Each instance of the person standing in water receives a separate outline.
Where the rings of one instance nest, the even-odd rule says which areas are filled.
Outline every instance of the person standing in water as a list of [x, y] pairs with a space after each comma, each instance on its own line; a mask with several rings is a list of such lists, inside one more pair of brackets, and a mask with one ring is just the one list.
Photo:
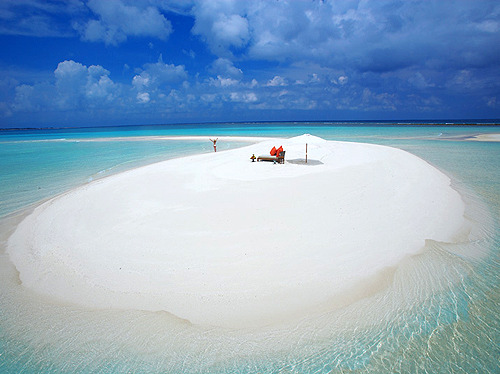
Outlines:
[[216, 143], [218, 139], [217, 137], [215, 140], [211, 139], [209, 140], [213, 142], [214, 152], [216, 152]]

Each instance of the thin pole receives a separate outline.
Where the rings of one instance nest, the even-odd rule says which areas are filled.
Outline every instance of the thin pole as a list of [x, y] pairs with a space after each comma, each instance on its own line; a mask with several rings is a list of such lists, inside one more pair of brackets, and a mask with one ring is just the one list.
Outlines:
[[306, 152], [305, 163], [307, 163], [307, 155], [308, 157], [307, 152], [308, 154], [307, 149], [308, 146], [306, 142]]

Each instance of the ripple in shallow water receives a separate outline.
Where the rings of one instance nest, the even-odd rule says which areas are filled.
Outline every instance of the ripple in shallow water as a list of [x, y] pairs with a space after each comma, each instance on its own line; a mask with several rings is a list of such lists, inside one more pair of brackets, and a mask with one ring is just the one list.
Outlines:
[[[303, 319], [295, 324], [256, 329], [236, 330], [201, 328], [163, 313], [110, 310], [91, 310], [63, 304], [36, 295], [20, 286], [17, 273], [2, 250], [0, 260], [0, 349], [0, 372], [125, 372], [258, 373], [275, 372], [288, 373], [369, 372], [498, 372], [500, 331], [497, 314], [500, 303], [498, 281], [499, 258], [492, 249], [500, 247], [499, 242], [486, 209], [478, 201], [469, 201], [467, 214], [479, 223], [471, 228], [471, 241], [455, 244], [429, 242], [421, 254], [408, 258], [393, 272], [390, 287], [344, 308]], [[4, 220], [1, 228], [3, 249], [6, 237], [15, 223]]]

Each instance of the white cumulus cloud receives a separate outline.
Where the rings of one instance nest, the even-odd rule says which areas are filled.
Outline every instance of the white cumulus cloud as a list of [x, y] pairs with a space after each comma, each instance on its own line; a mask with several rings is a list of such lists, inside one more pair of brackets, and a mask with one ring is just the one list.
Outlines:
[[348, 83], [348, 77], [346, 76], [340, 76], [338, 79], [338, 83], [341, 85], [343, 85], [347, 83]]
[[287, 82], [286, 81], [283, 77], [279, 76], [275, 76], [275, 77], [267, 82], [267, 86], [275, 87], [276, 86], [287, 86]]
[[209, 80], [210, 85], [217, 87], [221, 87], [221, 88], [233, 86], [238, 85], [239, 81], [231, 78], [227, 78], [221, 77], [219, 74], [216, 79], [212, 78], [209, 78], [208, 82]]
[[143, 92], [137, 94], [137, 101], [140, 103], [144, 104], [149, 102], [150, 100], [150, 98], [149, 93]]
[[234, 66], [233, 62], [228, 59], [224, 58], [219, 58], [213, 62], [211, 66], [211, 72], [218, 75], [225, 77], [240, 78], [243, 74], [242, 70]]
[[230, 98], [232, 102], [252, 103], [258, 101], [258, 99], [257, 95], [253, 92], [233, 92], [230, 94]]
[[116, 45], [126, 40], [128, 36], [152, 36], [162, 39], [166, 39], [172, 32], [172, 25], [156, 7], [151, 6], [141, 7], [144, 2], [136, 2], [131, 5], [126, 4], [121, 0], [89, 0], [87, 6], [93, 11], [97, 18], [82, 24], [76, 22], [74, 26], [81, 34], [83, 40], [92, 41], [103, 41], [107, 44]]
[[88, 67], [72, 60], [68, 60], [60, 63], [54, 73], [56, 80], [55, 86], [57, 94], [57, 102], [62, 108], [73, 107], [80, 104], [85, 101], [88, 104], [95, 105], [111, 100], [115, 97], [117, 88], [115, 84], [109, 77], [110, 72], [101, 66], [95, 65]]
[[110, 72], [99, 65], [93, 65], [89, 67], [72, 60], [67, 60], [59, 63], [54, 72], [55, 84], [50, 84], [47, 82], [31, 85], [21, 85], [16, 88], [16, 95], [13, 108], [15, 110], [23, 110], [34, 111], [52, 108], [64, 110], [74, 110], [104, 106], [110, 103], [120, 95], [120, 89], [118, 85], [112, 81], [109, 77]]
[[244, 47], [250, 39], [250, 32], [248, 20], [244, 15], [245, 7], [247, 6], [246, 2], [234, 0], [214, 0], [210, 1], [197, 1], [195, 6], [191, 9], [195, 19], [195, 24], [192, 31], [195, 35], [198, 35], [207, 42], [212, 51], [219, 55], [230, 54], [229, 49]]
[[144, 64], [142, 71], [133, 77], [132, 81], [132, 85], [138, 89], [145, 89], [143, 88], [155, 89], [161, 86], [165, 86], [181, 82], [188, 78], [188, 74], [183, 65], [167, 64], [163, 62], [161, 54], [156, 63], [150, 63]]

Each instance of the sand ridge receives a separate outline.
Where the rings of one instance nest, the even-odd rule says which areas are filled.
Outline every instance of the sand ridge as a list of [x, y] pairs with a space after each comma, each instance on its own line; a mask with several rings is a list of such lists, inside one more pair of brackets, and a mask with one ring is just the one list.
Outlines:
[[[307, 313], [317, 307], [334, 302], [336, 296], [420, 250], [427, 239], [451, 242], [464, 225], [464, 205], [458, 193], [451, 188], [449, 178], [418, 157], [394, 148], [364, 144], [328, 141], [309, 135], [287, 139], [272, 139], [235, 150], [185, 157], [146, 166], [93, 182], [55, 198], [40, 206], [20, 224], [8, 241], [8, 252], [25, 286], [61, 300], [99, 308], [125, 308], [168, 312], [197, 324], [236, 327], [266, 324]], [[268, 153], [271, 147], [283, 145], [288, 161], [304, 160], [306, 142], [310, 164], [288, 162], [281, 166], [266, 162], [250, 162], [250, 156]]]

